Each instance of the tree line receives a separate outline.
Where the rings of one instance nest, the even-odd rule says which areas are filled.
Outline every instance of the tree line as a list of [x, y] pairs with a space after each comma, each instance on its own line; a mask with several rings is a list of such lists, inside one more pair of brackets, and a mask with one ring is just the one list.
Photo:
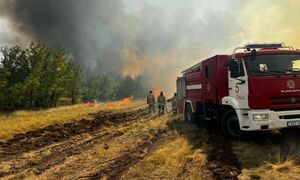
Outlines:
[[144, 97], [147, 90], [145, 87], [143, 82], [146, 82], [145, 77], [141, 76], [139, 76], [135, 78], [133, 78], [129, 76], [123, 77], [123, 78], [119, 76], [105, 75], [106, 76], [98, 76], [89, 81], [85, 82], [82, 89], [82, 100], [84, 101], [97, 100], [104, 101], [108, 101], [122, 99], [126, 97], [132, 96], [136, 98], [140, 98]]
[[143, 78], [142, 76], [136, 78], [107, 75], [97, 76], [83, 81], [81, 69], [71, 58], [67, 56], [64, 50], [51, 49], [44, 44], [39, 42], [32, 42], [26, 49], [19, 46], [10, 47], [6, 46], [1, 48], [0, 71], [0, 111], [12, 111], [22, 109], [48, 108], [60, 105], [73, 104], [83, 101], [98, 100], [102, 101], [117, 100], [129, 96], [142, 97], [146, 91], [142, 84]]

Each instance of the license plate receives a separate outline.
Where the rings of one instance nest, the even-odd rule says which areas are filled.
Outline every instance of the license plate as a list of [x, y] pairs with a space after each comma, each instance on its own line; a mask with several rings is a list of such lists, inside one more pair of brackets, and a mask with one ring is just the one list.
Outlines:
[[300, 126], [300, 121], [290, 121], [292, 122], [287, 122], [287, 126]]

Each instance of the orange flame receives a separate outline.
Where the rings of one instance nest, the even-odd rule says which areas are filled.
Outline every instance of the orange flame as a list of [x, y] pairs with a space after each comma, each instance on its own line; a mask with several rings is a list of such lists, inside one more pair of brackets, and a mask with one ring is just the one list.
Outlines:
[[129, 96], [131, 97], [128, 97], [122, 100], [119, 104], [119, 106], [126, 106], [130, 104], [133, 99], [133, 96]]
[[95, 107], [95, 103], [93, 102], [88, 102], [85, 104], [89, 107]]
[[106, 104], [105, 105], [105, 109], [113, 109], [114, 108], [114, 104], [112, 103], [108, 103]]
[[132, 96], [125, 98], [122, 100], [118, 102], [114, 103], [108, 103], [104, 105], [104, 108], [107, 109], [112, 109], [119, 108], [124, 106], [128, 106], [132, 101], [133, 100], [133, 96]]
[[157, 97], [160, 95], [160, 90], [158, 88], [154, 88], [153, 93], [154, 97], [158, 98]]

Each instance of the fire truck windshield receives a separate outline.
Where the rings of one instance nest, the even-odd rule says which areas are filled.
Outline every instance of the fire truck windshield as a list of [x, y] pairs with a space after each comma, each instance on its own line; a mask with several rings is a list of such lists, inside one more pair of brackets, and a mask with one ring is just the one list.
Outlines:
[[256, 59], [255, 60], [251, 60], [248, 56], [245, 60], [246, 66], [248, 70], [248, 74], [251, 76], [270, 76], [277, 75], [296, 74], [300, 74], [300, 55], [288, 54], [276, 54], [272, 55], [257, 55]]

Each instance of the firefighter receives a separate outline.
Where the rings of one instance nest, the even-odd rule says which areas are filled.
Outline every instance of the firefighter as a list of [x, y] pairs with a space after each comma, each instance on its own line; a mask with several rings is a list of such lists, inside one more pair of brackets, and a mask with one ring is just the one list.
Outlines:
[[162, 91], [161, 90], [159, 97], [158, 95], [158, 100], [157, 98], [158, 103], [159, 115], [165, 114], [164, 113], [164, 112], [166, 104], [166, 99]]
[[150, 116], [152, 112], [155, 113], [155, 98], [153, 94], [152, 95], [152, 91], [149, 91], [149, 94], [147, 96], [148, 112]]
[[175, 92], [172, 98], [168, 99], [168, 102], [171, 102], [172, 107], [172, 111], [174, 115], [177, 114], [177, 93]]

